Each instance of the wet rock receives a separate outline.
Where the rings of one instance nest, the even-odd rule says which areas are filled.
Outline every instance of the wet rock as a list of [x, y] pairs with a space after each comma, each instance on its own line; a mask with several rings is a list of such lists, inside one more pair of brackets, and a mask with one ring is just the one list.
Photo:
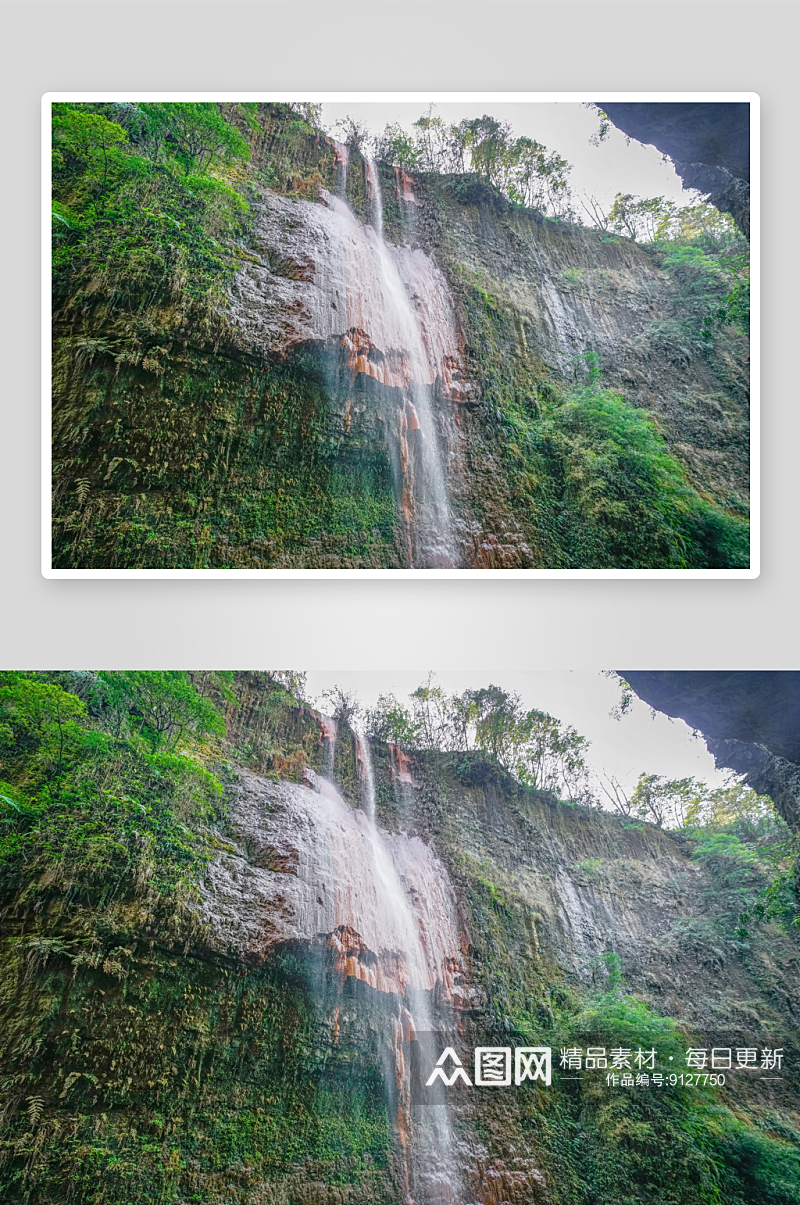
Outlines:
[[337, 969], [381, 991], [403, 995], [407, 986], [428, 991], [438, 984], [445, 998], [456, 1004], [468, 1001], [469, 991], [463, 983], [463, 940], [459, 932], [455, 896], [446, 871], [431, 847], [418, 837], [380, 832], [362, 811], [350, 807], [329, 782], [308, 770], [307, 785], [274, 782], [248, 772], [241, 773], [230, 806], [229, 830], [237, 853], [221, 852], [209, 865], [202, 910], [208, 947], [248, 962], [263, 960], [271, 948], [284, 941], [327, 942]]

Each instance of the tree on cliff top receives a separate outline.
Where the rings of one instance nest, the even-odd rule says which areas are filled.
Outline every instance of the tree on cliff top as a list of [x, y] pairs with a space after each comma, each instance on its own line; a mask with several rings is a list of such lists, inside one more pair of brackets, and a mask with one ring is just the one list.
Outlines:
[[404, 706], [392, 695], [381, 695], [375, 708], [366, 713], [366, 726], [371, 736], [401, 744], [408, 748], [453, 752], [480, 751], [520, 781], [538, 790], [550, 791], [567, 800], [587, 804], [596, 803], [589, 785], [589, 770], [586, 760], [589, 742], [572, 727], [541, 711], [524, 709], [520, 696], [493, 685], [449, 696], [431, 675], [409, 696], [409, 707]]
[[516, 204], [539, 209], [552, 216], [568, 218], [575, 216], [567, 178], [572, 167], [564, 158], [532, 139], [525, 137], [514, 138], [510, 124], [489, 115], [448, 124], [430, 108], [414, 123], [410, 133], [397, 123], [387, 124], [382, 135], [374, 141], [372, 149], [376, 157], [408, 171], [436, 172], [442, 174], [474, 174], [491, 184]]

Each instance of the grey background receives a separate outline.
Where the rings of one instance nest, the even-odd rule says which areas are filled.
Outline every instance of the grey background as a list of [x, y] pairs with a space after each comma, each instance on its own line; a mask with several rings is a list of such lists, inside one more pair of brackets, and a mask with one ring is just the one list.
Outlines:
[[[686, 668], [786, 668], [798, 666], [798, 521], [798, 162], [795, 3], [430, 3], [406, 2], [315, 3], [65, 2], [0, 3], [4, 57], [1, 317], [2, 349], [0, 667], [72, 666], [402, 668], [591, 668], [599, 665]], [[39, 101], [43, 91], [89, 90], [547, 90], [756, 91], [762, 98], [763, 211], [762, 574], [754, 581], [371, 581], [362, 579], [305, 581], [47, 581], [40, 576]]]

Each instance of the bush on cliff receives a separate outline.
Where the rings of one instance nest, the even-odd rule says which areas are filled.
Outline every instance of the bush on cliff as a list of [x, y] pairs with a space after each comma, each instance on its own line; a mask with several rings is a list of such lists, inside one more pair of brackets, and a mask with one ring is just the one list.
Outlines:
[[667, 444], [649, 412], [629, 406], [620, 395], [594, 384], [574, 389], [562, 403], [547, 405], [537, 431], [539, 446], [549, 464], [552, 480], [559, 484], [562, 507], [556, 523], [557, 536], [574, 565], [627, 568], [728, 568], [749, 566], [749, 531], [747, 523], [705, 500], [686, 480], [685, 470], [667, 450]]

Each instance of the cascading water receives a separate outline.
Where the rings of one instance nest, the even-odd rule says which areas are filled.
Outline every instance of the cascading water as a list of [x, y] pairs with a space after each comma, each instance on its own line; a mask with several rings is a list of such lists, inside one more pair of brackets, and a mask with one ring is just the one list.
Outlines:
[[[429, 992], [417, 991], [410, 1000], [410, 991], [399, 1005], [390, 1048], [394, 1063], [393, 1071], [397, 1094], [397, 1130], [404, 1161], [405, 1188], [408, 1195], [412, 1187], [412, 1178], [417, 1181], [416, 1187], [432, 1205], [451, 1205], [459, 1200], [458, 1176], [453, 1147], [453, 1136], [446, 1100], [426, 1107], [422, 1122], [412, 1119], [410, 1066], [406, 1059], [406, 1041], [422, 1033], [434, 1035], [435, 1027]], [[362, 776], [363, 794], [376, 875], [388, 903], [394, 912], [407, 918], [409, 945], [404, 952], [414, 970], [410, 979], [421, 979], [433, 936], [412, 912], [403, 874], [403, 854], [407, 854], [407, 839], [401, 839], [394, 850], [390, 839], [377, 828], [375, 777], [369, 739], [362, 733], [356, 733], [358, 761]], [[408, 1145], [412, 1139], [416, 1148], [415, 1169], [410, 1166]]]
[[334, 143], [334, 162], [337, 170], [338, 184], [338, 190], [342, 197], [346, 195], [348, 164], [349, 164], [349, 148], [347, 144], [336, 141]]
[[[261, 961], [276, 947], [303, 945], [318, 952], [323, 979], [340, 995], [329, 1022], [336, 1042], [341, 1024], [340, 1006], [345, 980], [359, 980], [358, 994], [347, 992], [343, 998], [352, 1002], [371, 990], [384, 1023], [378, 1045], [409, 1200], [419, 1205], [454, 1205], [470, 1198], [461, 1187], [460, 1167], [467, 1166], [470, 1155], [455, 1144], [445, 1095], [423, 1089], [427, 1076], [417, 1075], [447, 1047], [455, 1045], [455, 1019], [476, 1006], [477, 990], [464, 981], [464, 956], [469, 940], [458, 917], [457, 901], [446, 869], [431, 847], [417, 835], [384, 831], [377, 823], [375, 771], [369, 743], [363, 736], [356, 744], [363, 807], [353, 807], [343, 799], [330, 779], [305, 768], [306, 783], [275, 781], [241, 770], [231, 808], [231, 828], [244, 853], [222, 852], [209, 865], [206, 897], [215, 932], [215, 949], [239, 951], [241, 957]], [[336, 763], [337, 730], [328, 718], [316, 715], [325, 745], [322, 760], [326, 769]], [[415, 785], [407, 758], [397, 750], [391, 757], [412, 791]]]
[[338, 726], [336, 720], [320, 713], [319, 721], [323, 746], [323, 778], [330, 780], [333, 776], [335, 752]]
[[[432, 390], [427, 384], [431, 355], [426, 343], [425, 317], [415, 310], [397, 264], [383, 237], [383, 203], [378, 169], [373, 160], [365, 159], [366, 188], [370, 204], [371, 227], [374, 237], [375, 262], [381, 280], [383, 297], [391, 315], [391, 324], [399, 337], [399, 346], [388, 350], [398, 354], [405, 367], [403, 409], [398, 414], [400, 453], [402, 510], [407, 532], [409, 562], [431, 567], [453, 567], [456, 563], [449, 506], [439, 438], [432, 404]], [[414, 549], [415, 535], [419, 546]]]
[[[332, 408], [341, 407], [341, 425], [346, 435], [360, 426], [382, 433], [394, 475], [404, 562], [411, 568], [457, 567], [465, 558], [463, 530], [456, 539], [448, 485], [455, 486], [460, 476], [460, 407], [474, 401], [478, 385], [465, 379], [463, 338], [449, 285], [436, 261], [413, 237], [397, 246], [384, 238], [382, 193], [377, 165], [364, 160], [368, 200], [367, 225], [358, 219], [345, 200], [348, 176], [348, 147], [335, 144], [336, 195], [320, 188], [319, 201], [289, 200], [266, 190], [258, 214], [256, 236], [264, 261], [241, 270], [231, 301], [231, 320], [243, 345], [281, 359], [302, 344], [325, 352], [324, 362]], [[366, 407], [374, 409], [368, 423], [352, 424], [353, 416]], [[366, 376], [380, 388], [362, 388]], [[405, 198], [404, 207], [417, 208]]]

